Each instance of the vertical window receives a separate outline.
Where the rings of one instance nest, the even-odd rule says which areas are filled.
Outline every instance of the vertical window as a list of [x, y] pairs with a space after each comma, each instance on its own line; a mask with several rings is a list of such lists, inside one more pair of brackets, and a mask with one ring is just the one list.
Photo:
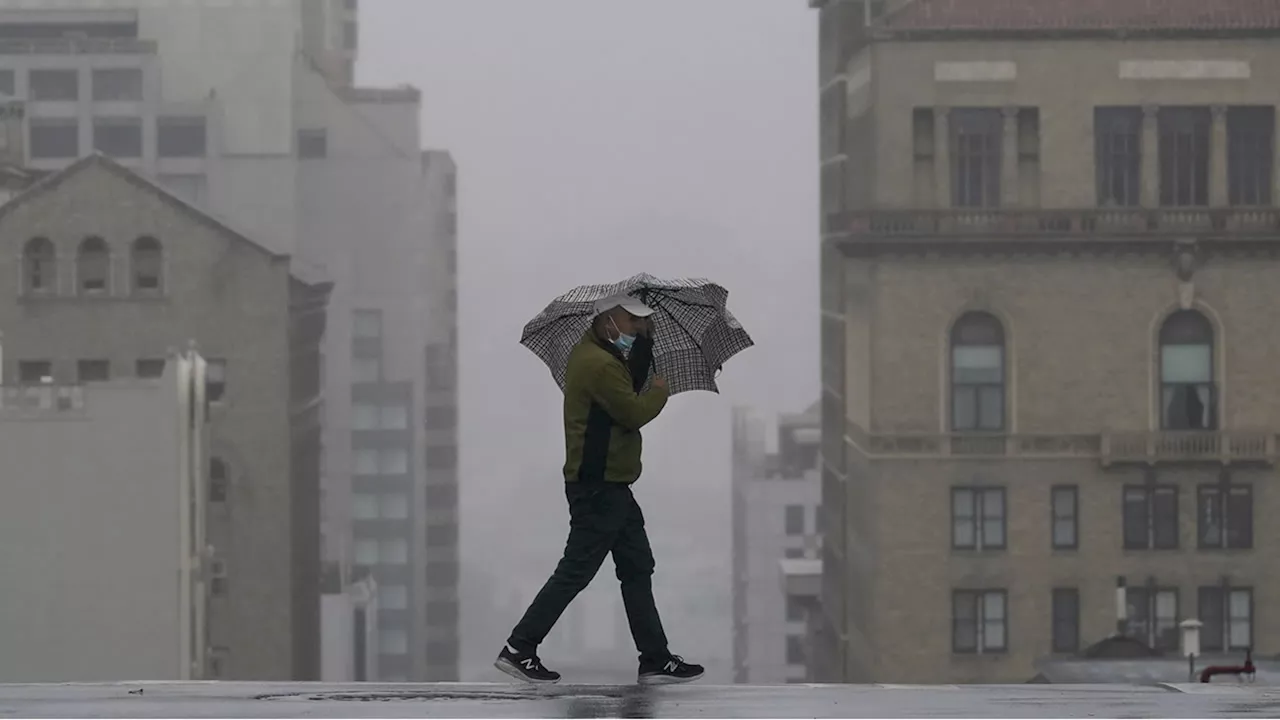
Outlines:
[[976, 550], [1004, 550], [1006, 543], [1005, 531], [1006, 527], [1005, 494], [1004, 488], [952, 488], [952, 545], [953, 549]]
[[52, 242], [46, 238], [38, 237], [28, 241], [24, 248], [23, 255], [23, 270], [24, 290], [29, 293], [54, 293], [57, 289], [56, 266], [56, 254]]
[[1142, 113], [1139, 107], [1100, 107], [1095, 110], [1095, 157], [1097, 202], [1100, 207], [1130, 207], [1140, 205], [1141, 152], [1141, 135]]
[[140, 118], [95, 118], [93, 122], [93, 142], [95, 150], [114, 158], [138, 158], [142, 156], [142, 127]]
[[1123, 487], [1123, 520], [1124, 548], [1132, 550], [1145, 549], [1176, 549], [1178, 545], [1178, 508], [1177, 485], [1132, 485]]
[[30, 118], [29, 123], [30, 154], [32, 159], [76, 159], [79, 155], [79, 129], [77, 120], [65, 118]]
[[1275, 107], [1231, 107], [1227, 112], [1228, 152], [1228, 187], [1229, 203], [1234, 206], [1268, 206], [1272, 204], [1272, 185], [1274, 154]]
[[352, 428], [356, 430], [377, 430], [379, 421], [379, 410], [376, 405], [365, 403], [357, 403], [352, 405]]
[[1253, 547], [1253, 508], [1252, 487], [1248, 485], [1229, 485], [1218, 484], [1199, 486], [1197, 511], [1199, 547], [1207, 549], [1249, 549]]
[[28, 77], [29, 87], [28, 91], [31, 100], [40, 101], [77, 101], [79, 97], [79, 79], [77, 70], [32, 70]]
[[190, 204], [199, 207], [203, 207], [207, 204], [208, 190], [208, 184], [206, 176], [202, 174], [180, 173], [162, 174], [157, 177], [157, 182], [173, 195]]
[[228, 497], [229, 481], [227, 467], [224, 461], [218, 458], [211, 458], [209, 468], [209, 485], [208, 498], [210, 503], [225, 503]]
[[803, 535], [805, 532], [805, 508], [801, 505], [789, 505], [785, 507], [785, 531], [787, 535], [794, 536]]
[[380, 408], [380, 415], [379, 428], [386, 430], [403, 430], [408, 428], [408, 408], [402, 405], [390, 405]]
[[228, 590], [228, 580], [225, 560], [213, 560], [210, 564], [209, 588], [210, 594], [214, 597], [226, 597]]
[[361, 493], [352, 493], [351, 515], [354, 520], [377, 520], [379, 516], [379, 496], [371, 494]]
[[973, 653], [1002, 652], [1007, 649], [1007, 593], [1003, 590], [958, 590], [953, 592], [953, 653]]
[[353, 457], [353, 470], [356, 475], [377, 475], [379, 472], [379, 454], [377, 449], [363, 448], [355, 450]]
[[160, 157], [169, 158], [181, 158], [204, 157], [207, 153], [207, 130], [205, 117], [162, 117], [157, 120], [157, 152]]
[[379, 501], [379, 518], [389, 520], [403, 520], [408, 518], [409, 502], [407, 495], [394, 493], [380, 496]]
[[382, 335], [382, 313], [378, 310], [355, 310], [352, 315], [353, 325], [353, 338], [365, 340], [380, 339]]
[[113, 68], [111, 69], [96, 69], [92, 71], [92, 99], [99, 102], [120, 101], [139, 101], [143, 99], [143, 77], [141, 69], [135, 68]]
[[52, 362], [47, 360], [23, 360], [18, 362], [19, 382], [22, 384], [39, 384], [43, 382], [45, 378], [52, 378], [53, 374]]
[[1138, 638], [1154, 649], [1162, 651], [1176, 651], [1180, 643], [1178, 590], [1174, 588], [1131, 587], [1126, 589], [1126, 596], [1128, 627], [1127, 631], [1130, 636]]
[[375, 358], [356, 358], [352, 360], [351, 379], [353, 384], [366, 384], [377, 383], [380, 379], [380, 362]]
[[1214, 336], [1212, 327], [1204, 315], [1194, 310], [1180, 310], [1170, 315], [1162, 325], [1159, 335], [1160, 348], [1161, 410], [1162, 430], [1216, 430], [1216, 387], [1214, 381]]
[[1079, 594], [1076, 588], [1054, 588], [1052, 592], [1052, 651], [1056, 653], [1076, 653], [1079, 649]]
[[381, 564], [398, 565], [403, 565], [408, 563], [408, 545], [406, 540], [400, 539], [390, 539], [388, 540], [382, 540], [379, 545], [379, 560]]
[[401, 628], [386, 628], [379, 631], [379, 650], [381, 654], [388, 655], [403, 655], [408, 653], [408, 637], [406, 631]]
[[101, 237], [88, 237], [80, 244], [77, 256], [77, 280], [79, 288], [81, 294], [103, 294], [108, 290], [110, 267], [110, 252], [106, 243]]
[[145, 236], [135, 239], [131, 249], [131, 264], [133, 285], [132, 289], [136, 292], [156, 292], [162, 289], [163, 257], [163, 252], [159, 241], [152, 237]]
[[144, 379], [154, 379], [162, 377], [166, 366], [166, 360], [158, 358], [138, 359], [135, 365], [135, 373], [136, 377]]
[[408, 590], [407, 586], [401, 585], [380, 585], [378, 588], [378, 602], [380, 609], [391, 610], [403, 610], [408, 608]]
[[12, 97], [16, 95], [15, 74], [14, 70], [0, 70], [0, 95]]
[[1000, 184], [1003, 120], [1000, 109], [954, 109], [950, 113], [952, 176], [952, 201], [954, 207], [980, 208], [997, 207], [1000, 203]]
[[299, 158], [306, 159], [318, 159], [327, 157], [327, 132], [323, 129], [300, 129], [297, 134], [297, 153]]
[[989, 313], [971, 312], [958, 319], [951, 331], [951, 425], [953, 431], [1002, 431], [1005, 427], [1005, 338], [1002, 324]]
[[355, 564], [365, 566], [377, 565], [379, 556], [379, 545], [376, 539], [363, 538], [355, 540], [354, 547], [354, 558]]
[[801, 598], [796, 595], [788, 594], [786, 597], [786, 619], [790, 622], [800, 622], [805, 620], [806, 614], [804, 604]]
[[78, 382], [82, 384], [93, 382], [106, 382], [110, 380], [110, 364], [108, 360], [95, 359], [77, 361], [77, 368]]
[[1057, 549], [1076, 549], [1078, 545], [1078, 488], [1074, 486], [1054, 486], [1051, 491], [1051, 520], [1052, 548]]
[[1203, 651], [1242, 651], [1253, 646], [1252, 620], [1253, 600], [1252, 588], [1211, 586], [1199, 588], [1199, 618], [1203, 624], [1201, 635], [1201, 643]]
[[343, 28], [344, 49], [349, 50], [356, 50], [358, 46], [358, 26], [356, 22], [352, 21], [344, 21]]
[[1162, 107], [1158, 115], [1160, 186], [1160, 203], [1166, 207], [1208, 206], [1208, 200], [1211, 113], [1208, 107]]
[[786, 642], [787, 652], [787, 663], [790, 665], [803, 665], [807, 664], [807, 651], [805, 640], [802, 636], [789, 635]]
[[207, 359], [206, 364], [206, 402], [215, 403], [223, 401], [225, 397], [227, 383], [226, 372], [227, 364], [225, 360], [219, 359]]
[[403, 449], [399, 448], [386, 448], [381, 451], [379, 473], [385, 475], [403, 475], [409, 472], [408, 452]]

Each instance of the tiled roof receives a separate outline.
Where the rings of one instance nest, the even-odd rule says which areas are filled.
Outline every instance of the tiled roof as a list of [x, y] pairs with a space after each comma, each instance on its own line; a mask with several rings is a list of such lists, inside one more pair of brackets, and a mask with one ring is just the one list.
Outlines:
[[904, 6], [881, 19], [880, 28], [892, 31], [968, 31], [979, 32], [1126, 31], [1133, 32], [1190, 31], [1247, 31], [1280, 30], [1280, 0], [911, 0]]

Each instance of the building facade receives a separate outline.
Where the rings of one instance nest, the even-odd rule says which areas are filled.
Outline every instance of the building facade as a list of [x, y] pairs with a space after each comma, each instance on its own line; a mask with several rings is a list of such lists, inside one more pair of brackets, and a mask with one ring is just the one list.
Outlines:
[[764, 420], [745, 408], [734, 409], [732, 484], [734, 683], [773, 684], [807, 681], [810, 652], [806, 618], [817, 601], [811, 592], [788, 592], [787, 572], [798, 560], [818, 561], [821, 551], [818, 507], [822, 496], [817, 469], [819, 433], [818, 407], [804, 413], [779, 416], [777, 423], [777, 451], [769, 453]]
[[822, 446], [824, 647], [818, 649], [824, 680], [934, 682], [1024, 681], [1038, 658], [1073, 652], [1116, 631], [1116, 578], [1128, 585], [1125, 633], [1157, 649], [1176, 650], [1178, 621], [1198, 617], [1205, 651], [1275, 653], [1280, 642], [1280, 617], [1269, 611], [1280, 593], [1268, 563], [1280, 538], [1259, 519], [1280, 508], [1273, 486], [1279, 416], [1270, 396], [1277, 338], [1266, 310], [1277, 301], [1277, 90], [1263, 70], [1277, 61], [1280, 21], [1264, 4], [1223, 1], [1211, 16], [1174, 3], [1131, 5], [1030, 0], [1014, 7], [996, 0], [812, 1], [820, 13], [822, 248]]

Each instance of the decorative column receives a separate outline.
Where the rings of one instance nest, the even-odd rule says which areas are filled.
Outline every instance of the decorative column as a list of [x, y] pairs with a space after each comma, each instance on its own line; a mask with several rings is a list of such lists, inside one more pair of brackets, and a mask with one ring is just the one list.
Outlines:
[[1019, 132], [1018, 117], [1019, 109], [1015, 107], [1006, 107], [1002, 109], [1003, 117], [1003, 130], [1002, 139], [1000, 184], [1001, 206], [1008, 208], [1016, 207], [1019, 203]]
[[1160, 195], [1158, 106], [1151, 105], [1142, 107], [1143, 115], [1141, 129], [1141, 176], [1140, 180], [1141, 196], [1141, 205], [1146, 208], [1155, 208], [1159, 206]]
[[934, 112], [934, 186], [935, 204], [937, 208], [948, 208], [952, 206], [951, 178], [951, 151], [949, 117], [949, 109], [944, 107], [935, 107]]
[[1228, 153], [1227, 107], [1215, 104], [1211, 109], [1211, 122], [1209, 156], [1209, 206], [1217, 208], [1225, 207], [1229, 205]]

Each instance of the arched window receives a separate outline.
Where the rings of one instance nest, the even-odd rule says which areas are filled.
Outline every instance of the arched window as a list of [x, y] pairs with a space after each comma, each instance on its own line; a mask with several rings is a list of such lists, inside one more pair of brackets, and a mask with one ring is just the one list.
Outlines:
[[1216, 428], [1216, 389], [1214, 381], [1214, 334], [1212, 326], [1204, 315], [1194, 310], [1180, 310], [1169, 316], [1160, 329], [1159, 338], [1160, 347], [1161, 419], [1162, 430], [1210, 430]]
[[209, 502], [216, 503], [226, 503], [228, 495], [228, 476], [227, 467], [224, 461], [218, 458], [210, 459], [208, 482]]
[[110, 251], [105, 241], [101, 237], [92, 236], [85, 239], [80, 245], [77, 255], [77, 279], [79, 290], [82, 294], [99, 294], [107, 292], [110, 266]]
[[23, 273], [24, 291], [34, 293], [54, 293], [57, 289], [56, 266], [56, 256], [55, 249], [51, 241], [42, 237], [37, 237], [28, 241], [24, 248], [23, 255]]
[[158, 292], [162, 289], [163, 252], [159, 241], [152, 237], [145, 236], [137, 239], [133, 244], [131, 256], [133, 287], [134, 291], [147, 292]]
[[997, 432], [1005, 429], [1005, 337], [1002, 325], [993, 315], [981, 312], [970, 312], [958, 319], [952, 329], [950, 339], [951, 427], [953, 431], [962, 432], [980, 431]]

